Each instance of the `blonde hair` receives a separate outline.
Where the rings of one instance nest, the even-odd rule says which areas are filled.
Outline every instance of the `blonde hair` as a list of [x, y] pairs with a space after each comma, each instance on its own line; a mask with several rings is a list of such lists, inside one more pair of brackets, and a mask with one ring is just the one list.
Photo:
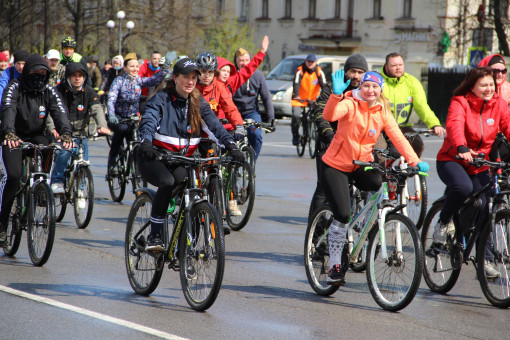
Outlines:
[[235, 56], [236, 58], [243, 55], [248, 54], [250, 53], [245, 49], [244, 48], [240, 48], [236, 51]]

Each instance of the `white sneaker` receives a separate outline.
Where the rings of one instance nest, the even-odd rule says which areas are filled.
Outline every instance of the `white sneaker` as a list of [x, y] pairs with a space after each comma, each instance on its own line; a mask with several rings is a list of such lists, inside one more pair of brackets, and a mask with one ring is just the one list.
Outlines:
[[450, 221], [447, 225], [443, 225], [439, 220], [435, 226], [433, 236], [433, 240], [435, 243], [444, 244], [446, 243], [447, 236], [448, 234], [452, 237], [454, 236], [455, 232], [455, 227], [453, 221]]
[[51, 188], [54, 194], [61, 194], [65, 192], [63, 183], [53, 183], [51, 186]]
[[86, 199], [84, 190], [79, 190], [78, 193], [78, 206], [80, 209], [84, 209], [86, 206]]
[[229, 202], [229, 206], [230, 214], [233, 216], [242, 216], [242, 212], [239, 209], [237, 205], [237, 201], [235, 200], [230, 200]]
[[501, 273], [496, 270], [494, 263], [486, 260], [485, 263], [484, 268], [486, 275], [487, 278], [493, 278], [491, 279], [497, 278], [501, 276]]

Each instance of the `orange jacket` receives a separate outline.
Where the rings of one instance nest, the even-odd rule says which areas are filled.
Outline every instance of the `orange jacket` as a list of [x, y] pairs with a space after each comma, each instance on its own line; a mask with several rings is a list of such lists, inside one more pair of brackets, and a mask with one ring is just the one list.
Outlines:
[[301, 102], [293, 99], [291, 102], [291, 106], [304, 107], [308, 104], [306, 101], [315, 101], [319, 95], [322, 87], [325, 82], [325, 78], [323, 73], [320, 67], [318, 65], [311, 73], [303, 71], [303, 65], [301, 65], [296, 69], [294, 82], [293, 87], [293, 97], [297, 96], [305, 102]]
[[353, 160], [368, 161], [374, 161], [372, 150], [382, 130], [385, 130], [397, 149], [405, 158], [411, 166], [416, 166], [420, 160], [399, 128], [391, 111], [383, 109], [383, 106], [379, 103], [370, 108], [366, 102], [353, 96], [353, 90], [341, 95], [331, 95], [323, 111], [323, 117], [330, 121], [338, 121], [338, 128], [332, 141], [322, 159], [327, 165], [344, 172], [354, 172], [359, 167], [352, 163]]
[[232, 130], [238, 125], [243, 125], [243, 119], [232, 99], [232, 95], [223, 83], [214, 78], [211, 84], [207, 86], [202, 84], [197, 84], [197, 88], [202, 94], [205, 99], [210, 105], [212, 110], [220, 120], [226, 118], [230, 124], [224, 124], [224, 127], [228, 130]]

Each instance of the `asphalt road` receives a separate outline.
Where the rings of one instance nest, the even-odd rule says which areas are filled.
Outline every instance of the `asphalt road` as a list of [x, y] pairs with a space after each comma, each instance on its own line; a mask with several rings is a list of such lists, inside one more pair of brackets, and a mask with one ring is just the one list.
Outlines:
[[[227, 259], [222, 289], [214, 305], [205, 312], [195, 312], [186, 303], [180, 285], [178, 273], [166, 269], [157, 290], [149, 298], [134, 294], [128, 282], [124, 262], [124, 233], [127, 216], [135, 195], [128, 193], [121, 204], [111, 202], [104, 177], [108, 147], [104, 140], [90, 142], [90, 151], [96, 191], [94, 215], [90, 226], [84, 230], [76, 228], [70, 206], [63, 222], [58, 224], [54, 248], [48, 263], [42, 268], [32, 266], [24, 239], [16, 257], [10, 258], [0, 255], [0, 339], [149, 339], [156, 338], [223, 339], [310, 339], [355, 338], [400, 339], [418, 338], [437, 339], [510, 339], [510, 311], [494, 308], [483, 296], [472, 265], [463, 268], [459, 281], [448, 295], [440, 295], [430, 292], [423, 280], [415, 300], [405, 309], [397, 313], [385, 312], [374, 302], [368, 290], [365, 273], [347, 272], [347, 285], [330, 297], [320, 297], [313, 292], [307, 281], [303, 264], [303, 245], [310, 199], [315, 187], [315, 162], [307, 155], [299, 159], [291, 143], [289, 120], [278, 122], [276, 133], [264, 135], [265, 143], [257, 164], [257, 187], [255, 207], [249, 223], [241, 232], [234, 232], [226, 238]], [[442, 142], [437, 137], [427, 138], [424, 159], [430, 162], [431, 170], [428, 185], [430, 202], [441, 195], [444, 188], [435, 171], [434, 158]]]

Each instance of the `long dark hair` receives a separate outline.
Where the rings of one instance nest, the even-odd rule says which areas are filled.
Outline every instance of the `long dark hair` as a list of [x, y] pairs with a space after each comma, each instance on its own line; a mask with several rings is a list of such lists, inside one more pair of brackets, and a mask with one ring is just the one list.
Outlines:
[[476, 67], [469, 71], [465, 78], [462, 82], [453, 92], [453, 96], [463, 96], [470, 92], [471, 90], [479, 79], [487, 76], [491, 76], [496, 84], [496, 80], [495, 79], [493, 70], [489, 67]]

